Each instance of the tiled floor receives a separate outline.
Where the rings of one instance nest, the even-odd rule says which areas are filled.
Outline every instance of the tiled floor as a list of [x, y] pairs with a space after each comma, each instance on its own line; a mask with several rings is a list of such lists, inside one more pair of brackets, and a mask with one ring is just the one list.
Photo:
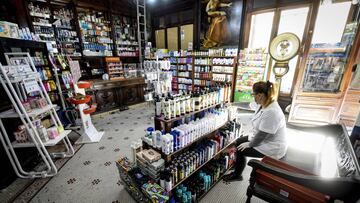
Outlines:
[[[14, 202], [113, 202], [130, 203], [135, 202], [125, 190], [119, 180], [119, 176], [115, 162], [121, 156], [131, 156], [130, 146], [131, 142], [140, 139], [143, 135], [146, 128], [153, 125], [153, 107], [148, 107], [145, 103], [140, 105], [132, 106], [129, 110], [112, 114], [94, 117], [93, 121], [98, 130], [105, 131], [105, 134], [99, 143], [89, 144], [83, 145], [73, 157], [64, 165], [56, 176], [44, 182], [40, 180], [35, 181], [32, 185], [33, 188], [25, 191]], [[224, 202], [228, 203], [245, 202], [246, 196], [246, 189], [249, 181], [245, 180], [240, 182], [236, 182], [226, 185], [221, 182], [216, 185], [201, 202]], [[249, 178], [250, 168], [246, 168], [244, 176]], [[244, 122], [248, 120], [246, 116], [243, 116]], [[253, 202], [262, 202], [255, 198]]]

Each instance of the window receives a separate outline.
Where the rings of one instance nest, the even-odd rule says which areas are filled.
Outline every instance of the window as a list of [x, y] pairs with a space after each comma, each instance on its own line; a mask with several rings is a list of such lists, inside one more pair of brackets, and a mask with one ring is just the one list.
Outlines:
[[[269, 44], [271, 40], [271, 33], [273, 26], [278, 22], [274, 22], [274, 18], [275, 13], [280, 12], [279, 24], [278, 29], [275, 33], [280, 34], [286, 32], [290, 32], [295, 34], [302, 40], [309, 11], [309, 7], [299, 7], [301, 8], [290, 9], [282, 8], [275, 11], [252, 15], [250, 29], [249, 42], [248, 47], [253, 49], [256, 48], [268, 48]], [[298, 63], [298, 57], [295, 57], [290, 61], [289, 66], [289, 72], [282, 78], [282, 82], [280, 90], [281, 93], [289, 94], [291, 92], [293, 84], [295, 74]], [[270, 77], [270, 81], [275, 81], [275, 76], [273, 72], [269, 70], [270, 71], [265, 71], [266, 73], [270, 72], [270, 76], [266, 75], [265, 74], [264, 78]], [[273, 61], [271, 65], [275, 64]]]
[[167, 43], [169, 51], [178, 51], [178, 27], [174, 27], [170, 28], [167, 28]]
[[180, 27], [180, 33], [181, 45], [181, 49], [186, 50], [188, 49], [189, 42], [193, 43], [193, 24], [189, 24], [191, 25], [184, 25]]
[[306, 62], [306, 67], [302, 87], [303, 92], [337, 92], [339, 91], [347, 59], [346, 48], [344, 45], [340, 44], [349, 13], [351, 5], [350, 1], [339, 3], [324, 3], [320, 5], [316, 21], [310, 50]]
[[249, 39], [249, 43], [248, 47], [251, 48], [263, 48], [268, 47], [271, 35], [271, 34], [274, 12], [266, 12], [268, 13], [264, 13], [252, 15], [251, 22], [251, 27]]
[[163, 29], [159, 30], [156, 30], [155, 32], [156, 48], [165, 48], [165, 30]]
[[[308, 14], [309, 8], [307, 7], [303, 7], [305, 8], [290, 9], [281, 11], [278, 31], [278, 35], [286, 32], [290, 32], [295, 34], [299, 37], [300, 41], [302, 40], [306, 22]], [[282, 79], [282, 81], [280, 91], [282, 93], [289, 94], [291, 91], [293, 83], [296, 67], [297, 69], [298, 61], [298, 56], [297, 56], [290, 60], [289, 65], [289, 71]], [[273, 72], [271, 70], [271, 77], [270, 77], [272, 81], [275, 81], [275, 76]]]
[[351, 3], [350, 1], [346, 2], [340, 3], [331, 4], [333, 3], [324, 4], [320, 5], [317, 17], [312, 40], [312, 44], [319, 43], [336, 43], [341, 41], [341, 39], [350, 9]]

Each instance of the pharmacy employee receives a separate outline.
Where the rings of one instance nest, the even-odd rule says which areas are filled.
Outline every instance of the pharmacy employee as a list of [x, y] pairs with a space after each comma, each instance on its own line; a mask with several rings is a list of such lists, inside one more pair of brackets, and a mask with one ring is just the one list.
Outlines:
[[241, 137], [237, 142], [237, 154], [235, 168], [234, 172], [224, 177], [224, 181], [229, 181], [242, 180], [242, 173], [246, 164], [246, 157], [254, 157], [261, 158], [265, 156], [269, 156], [276, 159], [282, 158], [285, 154], [287, 149], [286, 136], [286, 124], [285, 117], [279, 105], [276, 101], [276, 89], [274, 84], [268, 81], [266, 82], [261, 81], [254, 84], [253, 87], [253, 95], [256, 103], [260, 106], [255, 113], [251, 121], [253, 129], [253, 135]]

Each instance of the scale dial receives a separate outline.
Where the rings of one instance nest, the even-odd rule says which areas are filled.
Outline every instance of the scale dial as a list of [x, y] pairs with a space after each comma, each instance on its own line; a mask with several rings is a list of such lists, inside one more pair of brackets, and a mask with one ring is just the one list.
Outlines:
[[271, 43], [270, 45], [269, 52], [271, 56], [275, 61], [282, 62], [288, 61], [296, 56], [299, 50], [300, 46], [300, 41], [298, 37], [295, 34], [291, 33], [282, 33], [274, 38]]

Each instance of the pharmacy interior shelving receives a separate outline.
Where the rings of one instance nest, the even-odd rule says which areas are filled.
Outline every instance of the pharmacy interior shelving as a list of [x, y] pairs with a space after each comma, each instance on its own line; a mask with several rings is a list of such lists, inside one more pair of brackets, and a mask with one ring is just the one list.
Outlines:
[[[223, 85], [225, 84], [233, 86], [234, 88], [237, 63], [237, 56], [225, 56], [191, 55], [186, 56], [168, 56], [163, 58], [170, 60], [172, 66], [171, 70], [173, 71], [173, 88], [175, 92], [184, 91], [192, 91], [216, 85]], [[197, 63], [198, 59], [202, 62]]]
[[[225, 124], [220, 126], [208, 133], [202, 136], [180, 149], [169, 154], [166, 154], [160, 150], [150, 145], [145, 142], [142, 144], [148, 148], [151, 148], [159, 152], [166, 162], [169, 163], [172, 161], [173, 157], [182, 153], [183, 153], [202, 141], [206, 139], [214, 137], [219, 130], [223, 128], [227, 125], [228, 121], [225, 121]], [[172, 119], [166, 120], [162, 117], [154, 117], [155, 127], [156, 130], [165, 130], [165, 132], [170, 132], [172, 124], [177, 121], [185, 118], [186, 117], [192, 116], [216, 107], [221, 106], [226, 108], [226, 103], [221, 103], [206, 107], [198, 111], [191, 112]], [[174, 184], [169, 192], [171, 196], [175, 194], [174, 189], [181, 185], [189, 178], [195, 174], [202, 168], [221, 154], [227, 149], [232, 146], [236, 143], [237, 138], [235, 138], [227, 143], [227, 144], [210, 158], [203, 163], [191, 172], [190, 174]], [[221, 174], [220, 178], [211, 185], [211, 187], [200, 197], [196, 199], [199, 200], [204, 197], [209, 190], [214, 186], [229, 169], [228, 169], [223, 173]], [[165, 123], [165, 126], [162, 126], [161, 123]], [[238, 132], [242, 132], [241, 128]], [[165, 129], [162, 128], [165, 127]]]

